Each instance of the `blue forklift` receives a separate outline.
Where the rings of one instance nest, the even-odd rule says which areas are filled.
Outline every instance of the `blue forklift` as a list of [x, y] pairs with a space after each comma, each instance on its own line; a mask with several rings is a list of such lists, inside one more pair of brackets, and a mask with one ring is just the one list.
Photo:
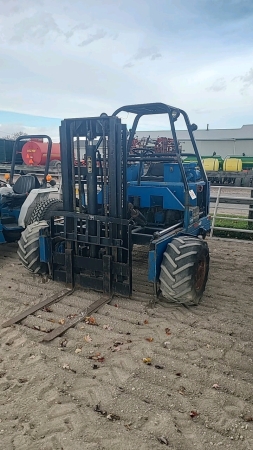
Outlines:
[[[97, 117], [64, 119], [61, 123], [60, 132], [63, 210], [50, 210], [50, 219], [38, 221], [26, 227], [19, 242], [19, 255], [24, 266], [32, 272], [43, 274], [49, 273], [53, 280], [64, 282], [68, 287], [78, 286], [106, 293], [132, 297], [132, 264], [135, 245], [148, 245], [148, 279], [153, 285], [154, 295], [169, 301], [191, 305], [198, 304], [204, 292], [208, 276], [209, 264], [209, 251], [205, 238], [210, 229], [209, 203], [210, 188], [193, 134], [198, 126], [191, 124], [185, 111], [162, 103], [149, 103], [125, 106], [116, 110], [111, 117], [104, 113]], [[167, 114], [174, 143], [167, 152], [157, 153], [146, 146], [137, 149], [132, 147], [138, 124], [141, 116]], [[180, 116], [184, 119], [197, 162], [183, 163], [186, 153], [182, 154], [178, 142], [175, 123]], [[118, 116], [121, 112], [134, 114], [135, 118], [129, 132]], [[82, 164], [81, 144], [84, 140], [85, 146], [85, 168]]]
[[[49, 174], [49, 167], [52, 144], [51, 138], [46, 135], [28, 135], [24, 136], [19, 136], [14, 143], [10, 173], [5, 173], [5, 181], [1, 181], [0, 194], [0, 244], [12, 242], [20, 239], [22, 231], [31, 223], [41, 219], [41, 216], [48, 217], [50, 209], [60, 209], [62, 205], [58, 198], [58, 190], [55, 186], [55, 182]], [[36, 175], [32, 173], [24, 175], [19, 175], [15, 180], [15, 169], [16, 161], [20, 151], [20, 147], [19, 143], [24, 140], [35, 139], [47, 139], [48, 145], [47, 159], [43, 178], [40, 182]], [[49, 197], [52, 193], [56, 198]]]

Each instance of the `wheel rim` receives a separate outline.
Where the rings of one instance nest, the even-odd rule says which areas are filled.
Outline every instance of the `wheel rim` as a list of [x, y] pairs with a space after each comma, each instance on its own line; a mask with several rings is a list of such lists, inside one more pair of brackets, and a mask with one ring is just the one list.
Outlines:
[[201, 291], [204, 285], [206, 276], [207, 262], [205, 257], [198, 261], [198, 263], [195, 278], [195, 286], [194, 286], [196, 291]]

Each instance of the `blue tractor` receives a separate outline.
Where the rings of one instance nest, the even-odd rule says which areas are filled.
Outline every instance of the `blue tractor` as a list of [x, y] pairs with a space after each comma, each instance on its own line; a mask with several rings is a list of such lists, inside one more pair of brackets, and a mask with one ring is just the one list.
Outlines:
[[[61, 281], [70, 286], [78, 285], [111, 294], [117, 294], [130, 297], [132, 293], [132, 262], [136, 244], [149, 246], [147, 279], [153, 283], [155, 296], [185, 304], [198, 304], [205, 289], [209, 267], [209, 252], [205, 237], [210, 229], [209, 204], [210, 188], [193, 135], [196, 125], [191, 124], [185, 111], [162, 103], [123, 106], [110, 117], [104, 113], [97, 117], [62, 120], [60, 129], [63, 207], [60, 220], [57, 210], [51, 212], [51, 219], [32, 224], [23, 232], [19, 245], [20, 259], [28, 269], [37, 273], [49, 272], [54, 280]], [[134, 149], [133, 142], [139, 120], [142, 115], [167, 114], [173, 137], [173, 145], [168, 152], [158, 153], [147, 147]], [[197, 162], [184, 164], [177, 138], [175, 123], [180, 115], [184, 118]], [[136, 115], [130, 132], [118, 116], [122, 111]], [[81, 139], [85, 140], [85, 168], [81, 163]]]
[[[8, 242], [12, 242], [20, 239], [22, 232], [28, 224], [41, 219], [41, 215], [47, 217], [51, 208], [56, 209], [60, 209], [62, 205], [58, 198], [58, 190], [55, 186], [55, 182], [48, 174], [49, 164], [52, 145], [52, 141], [50, 137], [45, 135], [22, 136], [18, 137], [14, 144], [10, 174], [5, 175], [6, 180], [1, 182], [0, 193], [0, 244]], [[15, 177], [15, 165], [17, 156], [19, 149], [19, 142], [23, 140], [34, 139], [48, 139], [48, 149], [46, 165], [42, 182], [39, 181], [36, 175], [32, 173]], [[50, 198], [51, 195], [57, 198]]]

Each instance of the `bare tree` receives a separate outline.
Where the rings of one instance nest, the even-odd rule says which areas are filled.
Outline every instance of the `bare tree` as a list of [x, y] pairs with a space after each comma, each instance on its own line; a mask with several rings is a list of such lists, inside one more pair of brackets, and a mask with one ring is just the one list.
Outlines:
[[20, 136], [27, 136], [27, 133], [20, 131], [12, 134], [7, 135], [2, 139], [11, 140], [15, 140]]

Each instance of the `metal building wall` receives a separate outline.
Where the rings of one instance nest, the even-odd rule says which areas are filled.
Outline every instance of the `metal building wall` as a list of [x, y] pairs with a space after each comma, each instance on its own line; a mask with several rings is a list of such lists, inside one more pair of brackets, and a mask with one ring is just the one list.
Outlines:
[[[248, 156], [253, 156], [253, 139], [251, 140], [200, 140], [196, 139], [197, 145], [201, 156], [207, 156], [211, 155], [215, 152], [222, 157], [229, 155], [241, 155], [244, 153]], [[192, 152], [192, 147], [190, 141], [181, 141], [182, 148], [183, 152]]]

